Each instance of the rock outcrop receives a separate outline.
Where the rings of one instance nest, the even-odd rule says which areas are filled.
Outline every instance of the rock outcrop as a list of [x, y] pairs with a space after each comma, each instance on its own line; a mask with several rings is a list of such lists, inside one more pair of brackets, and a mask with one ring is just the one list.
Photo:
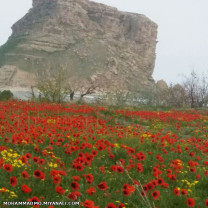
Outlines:
[[[111, 90], [119, 88], [127, 90], [154, 84], [152, 74], [154, 69], [157, 32], [157, 25], [145, 16], [141, 14], [137, 14], [119, 11], [115, 8], [86, 0], [33, 0], [33, 8], [20, 20], [12, 26], [13, 32], [7, 43], [0, 48], [0, 72], [7, 67], [22, 71], [33, 74], [38, 69], [45, 69], [51, 67], [65, 67], [69, 72], [69, 77], [77, 77], [80, 81], [84, 80], [99, 86], [102, 89], [107, 89]], [[9, 80], [12, 82], [5, 84], [18, 85], [15, 72]]]
[[168, 90], [168, 88], [169, 88], [167, 83], [163, 80], [160, 80], [156, 82], [156, 86], [163, 90]]

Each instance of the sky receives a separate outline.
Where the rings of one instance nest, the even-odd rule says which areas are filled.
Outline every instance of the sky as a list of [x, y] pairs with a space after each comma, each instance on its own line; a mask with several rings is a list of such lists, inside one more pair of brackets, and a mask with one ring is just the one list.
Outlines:
[[[153, 77], [156, 80], [164, 79], [168, 84], [173, 83], [179, 83], [194, 70], [199, 74], [208, 73], [208, 28], [207, 24], [208, 16], [208, 0], [127, 0], [95, 0], [93, 1], [116, 7], [121, 11], [125, 11], [143, 14], [158, 24], [158, 42], [156, 52], [156, 62]], [[3, 45], [11, 34], [11, 26], [18, 20], [25, 15], [32, 6], [32, 0], [22, 0], [18, 1], [14, 0], [0, 0], [0, 45]]]

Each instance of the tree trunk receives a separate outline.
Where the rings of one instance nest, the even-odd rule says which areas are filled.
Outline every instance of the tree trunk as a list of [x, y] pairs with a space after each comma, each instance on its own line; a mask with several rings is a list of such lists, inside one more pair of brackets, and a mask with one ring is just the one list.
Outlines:
[[74, 91], [70, 93], [70, 101], [73, 101], [74, 97], [74, 93], [75, 95]]

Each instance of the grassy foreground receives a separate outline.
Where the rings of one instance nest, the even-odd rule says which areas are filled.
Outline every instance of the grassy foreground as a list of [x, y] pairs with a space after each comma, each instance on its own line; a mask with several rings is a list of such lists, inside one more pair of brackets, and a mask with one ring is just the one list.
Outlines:
[[[156, 207], [161, 208], [208, 207], [208, 112], [188, 111], [181, 112], [177, 111], [158, 112], [115, 109], [109, 109], [104, 107], [81, 105], [59, 105], [43, 103], [39, 104], [30, 102], [10, 101], [0, 103], [0, 207], [45, 207], [49, 208], [58, 207], [113, 208], [145, 208]], [[3, 202], [31, 202], [37, 205], [5, 206]], [[60, 204], [43, 205], [46, 202], [65, 202], [64, 206]]]

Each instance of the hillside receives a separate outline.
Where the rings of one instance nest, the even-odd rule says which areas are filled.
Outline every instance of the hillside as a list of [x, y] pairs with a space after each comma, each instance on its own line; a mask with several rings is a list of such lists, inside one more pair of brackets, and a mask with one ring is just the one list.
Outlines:
[[[12, 26], [13, 32], [7, 43], [0, 48], [0, 69], [1, 77], [1, 85], [20, 86], [28, 87], [35, 83], [34, 74], [37, 69], [43, 70], [52, 67], [57, 68], [62, 67], [67, 68], [69, 74], [69, 78], [92, 83], [103, 89], [130, 89], [153, 84], [152, 74], [154, 69], [157, 32], [157, 25], [145, 16], [141, 14], [137, 14], [119, 11], [115, 8], [86, 0], [33, 0], [33, 8], [20, 20]], [[18, 78], [15, 74], [9, 79], [7, 76], [7, 69], [23, 75]]]

